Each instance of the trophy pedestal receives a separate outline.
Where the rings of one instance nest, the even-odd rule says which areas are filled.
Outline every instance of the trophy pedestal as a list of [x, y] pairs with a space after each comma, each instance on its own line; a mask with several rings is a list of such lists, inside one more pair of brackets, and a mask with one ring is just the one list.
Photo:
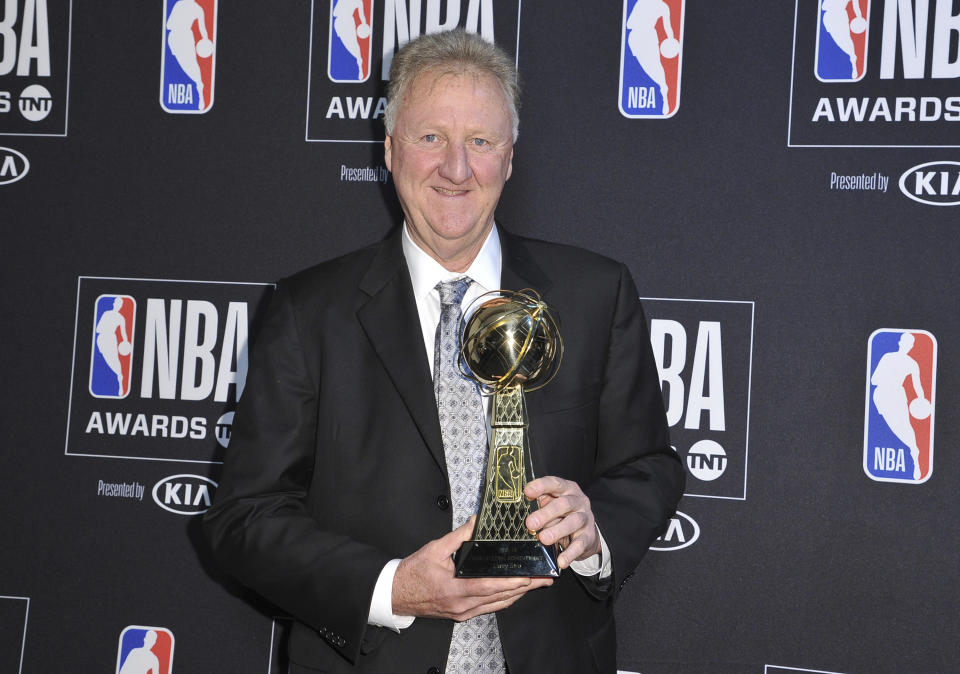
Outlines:
[[454, 557], [457, 577], [559, 577], [560, 573], [552, 546], [548, 547], [536, 540], [528, 541], [507, 540], [509, 541], [466, 541]]

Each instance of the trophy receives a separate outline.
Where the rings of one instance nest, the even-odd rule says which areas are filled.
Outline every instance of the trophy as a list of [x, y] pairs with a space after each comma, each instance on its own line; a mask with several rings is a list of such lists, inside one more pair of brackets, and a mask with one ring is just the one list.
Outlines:
[[465, 542], [455, 556], [456, 576], [461, 577], [559, 577], [556, 545], [545, 546], [525, 526], [526, 517], [539, 508], [537, 501], [528, 501], [523, 492], [524, 485], [534, 478], [528, 433], [528, 421], [524, 393], [543, 387], [555, 376], [562, 357], [563, 346], [557, 325], [547, 306], [533, 290], [517, 291], [497, 290], [483, 295], [473, 302], [479, 305], [461, 329], [459, 365], [462, 373], [478, 383], [484, 395], [492, 396], [488, 459], [481, 494], [479, 511], [472, 540]]

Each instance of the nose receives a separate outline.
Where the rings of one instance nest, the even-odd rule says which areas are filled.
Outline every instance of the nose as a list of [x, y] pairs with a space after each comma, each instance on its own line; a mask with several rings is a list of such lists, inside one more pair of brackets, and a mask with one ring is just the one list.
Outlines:
[[469, 179], [472, 175], [472, 170], [470, 166], [466, 149], [463, 145], [455, 143], [451, 143], [446, 149], [441, 163], [438, 170], [440, 176], [450, 181], [455, 184], [460, 184]]

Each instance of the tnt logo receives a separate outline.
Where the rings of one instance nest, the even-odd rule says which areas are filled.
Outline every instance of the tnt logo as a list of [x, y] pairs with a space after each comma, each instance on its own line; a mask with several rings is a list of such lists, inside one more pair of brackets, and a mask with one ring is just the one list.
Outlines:
[[161, 68], [160, 104], [165, 111], [172, 113], [201, 114], [206, 112], [213, 106], [214, 88], [217, 0], [165, 0], [163, 34], [164, 45]]
[[621, 57], [619, 99], [619, 109], [624, 116], [632, 118], [668, 118], [675, 114], [679, 106], [684, 0], [624, 0], [624, 9], [621, 39]]
[[67, 136], [67, 103], [72, 0], [6, 0], [0, 4], [0, 135]]
[[750, 376], [752, 353], [753, 303], [736, 301], [647, 299], [643, 302], [648, 316], [651, 347], [658, 371], [670, 435], [676, 450], [686, 463], [691, 477], [687, 482], [687, 495], [741, 500], [746, 498], [746, 470], [748, 443]]
[[134, 327], [136, 308], [136, 301], [130, 295], [100, 295], [95, 302], [94, 331], [93, 347], [91, 357], [89, 388], [91, 395], [98, 398], [124, 398], [130, 393], [133, 350]]
[[818, 12], [818, 20], [815, 65], [817, 79], [823, 82], [855, 82], [863, 78], [866, 70], [870, 0], [821, 0]]
[[937, 343], [933, 335], [923, 330], [880, 329], [869, 337], [866, 394], [866, 412], [864, 442], [864, 470], [870, 478], [878, 481], [901, 482], [919, 484], [929, 479], [933, 468], [933, 442]]
[[119, 641], [116, 674], [171, 674], [174, 654], [174, 637], [171, 631], [162, 627], [151, 627], [132, 625], [123, 629]]
[[342, 83], [357, 83], [366, 81], [370, 76], [372, 53], [372, 36], [373, 16], [372, 0], [335, 0], [331, 3], [328, 66], [328, 75], [331, 81]]

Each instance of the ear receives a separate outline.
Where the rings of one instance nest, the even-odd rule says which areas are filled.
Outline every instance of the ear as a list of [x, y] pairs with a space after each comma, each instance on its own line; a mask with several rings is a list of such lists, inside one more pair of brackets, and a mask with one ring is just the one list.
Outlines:
[[384, 158], [385, 164], [387, 169], [392, 173], [392, 157], [391, 153], [392, 145], [392, 138], [389, 134], [385, 136], [384, 145]]
[[508, 160], [508, 166], [506, 174], [505, 181], [511, 177], [512, 173], [512, 168], [513, 168], [512, 164], [513, 160], [514, 152], [513, 148], [511, 148], [510, 156]]

